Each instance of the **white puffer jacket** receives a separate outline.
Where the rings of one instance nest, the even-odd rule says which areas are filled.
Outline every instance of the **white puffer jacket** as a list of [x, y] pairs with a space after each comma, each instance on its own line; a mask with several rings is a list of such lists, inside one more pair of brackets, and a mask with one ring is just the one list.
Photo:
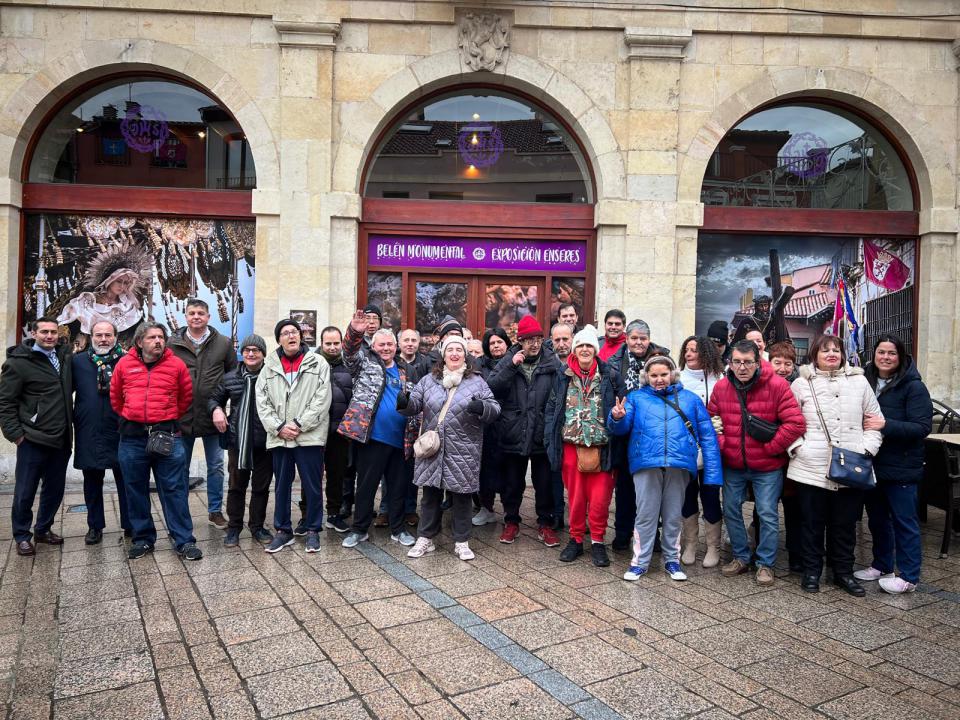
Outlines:
[[864, 431], [863, 426], [864, 414], [883, 416], [876, 397], [865, 377], [862, 369], [846, 365], [839, 370], [828, 372], [816, 370], [809, 364], [800, 367], [800, 376], [790, 385], [806, 420], [807, 432], [787, 451], [791, 458], [787, 472], [787, 477], [798, 482], [837, 491], [843, 487], [826, 478], [831, 458], [831, 450], [817, 413], [817, 408], [811, 389], [811, 382], [834, 445], [858, 452], [876, 455], [882, 443], [882, 434], [878, 431]]
[[706, 406], [709, 401], [709, 397], [718, 381], [722, 380], [722, 376], [718, 376], [701, 369], [697, 371], [687, 367], [680, 371], [680, 376], [684, 389], [688, 390], [698, 395]]

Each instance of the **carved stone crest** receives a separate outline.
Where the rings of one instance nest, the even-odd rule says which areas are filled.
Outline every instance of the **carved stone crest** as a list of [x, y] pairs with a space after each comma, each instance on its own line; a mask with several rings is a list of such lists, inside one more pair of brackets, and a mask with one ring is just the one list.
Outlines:
[[462, 62], [475, 71], [493, 71], [504, 59], [504, 55], [509, 45], [509, 26], [503, 17], [491, 13], [467, 12], [460, 18], [459, 29], [459, 45]]

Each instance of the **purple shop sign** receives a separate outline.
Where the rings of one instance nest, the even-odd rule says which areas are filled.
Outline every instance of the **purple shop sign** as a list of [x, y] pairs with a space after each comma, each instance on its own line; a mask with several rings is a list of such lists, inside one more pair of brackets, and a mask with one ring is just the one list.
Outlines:
[[128, 109], [125, 116], [120, 125], [121, 132], [130, 147], [141, 153], [154, 152], [165, 144], [169, 134], [169, 128], [166, 115], [160, 110], [148, 105], [139, 105], [133, 104]]
[[404, 237], [370, 235], [368, 246], [368, 265], [416, 268], [475, 269], [510, 271], [562, 272], [584, 272], [586, 268], [587, 245], [582, 241], [555, 241]]

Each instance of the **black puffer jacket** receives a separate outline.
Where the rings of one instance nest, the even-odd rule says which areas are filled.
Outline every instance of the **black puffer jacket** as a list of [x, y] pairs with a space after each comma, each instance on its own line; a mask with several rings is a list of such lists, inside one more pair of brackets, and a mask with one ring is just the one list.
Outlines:
[[9, 349], [0, 376], [0, 426], [3, 436], [12, 443], [22, 437], [36, 444], [57, 448], [70, 447], [72, 443], [72, 366], [69, 346], [62, 343], [55, 348], [61, 367], [59, 375], [46, 355], [33, 351], [35, 340], [31, 338]]
[[332, 359], [321, 353], [330, 366], [332, 399], [330, 410], [330, 432], [335, 432], [350, 404], [353, 392], [353, 378], [343, 361], [342, 355], [336, 358]]
[[[929, 393], [911, 357], [906, 356], [899, 372], [876, 396], [886, 424], [881, 431], [883, 442], [874, 460], [873, 465], [878, 484], [917, 484], [923, 479], [925, 451], [924, 438], [931, 433], [933, 409]], [[865, 367], [865, 375], [872, 388], [876, 391], [878, 376], [877, 367], [871, 362]]]
[[[222, 381], [208, 397], [208, 411], [211, 417], [214, 410], [218, 407], [225, 409], [229, 400], [229, 420], [230, 447], [237, 447], [239, 416], [239, 411], [243, 395], [246, 376], [252, 374], [242, 363], [239, 367], [225, 374]], [[261, 450], [266, 447], [266, 434], [258, 413], [256, 403], [256, 380], [253, 384], [254, 395], [251, 399], [251, 420], [250, 425], [254, 447]], [[258, 371], [254, 376], [260, 375]]]
[[488, 378], [488, 383], [495, 397], [501, 404], [501, 414], [499, 422], [500, 446], [502, 452], [526, 456], [545, 453], [544, 436], [546, 405], [557, 375], [562, 370], [559, 361], [551, 350], [542, 347], [540, 358], [529, 383], [518, 366], [513, 363], [513, 356], [522, 349], [518, 343], [510, 348]]
[[397, 361], [405, 365], [409, 382], [416, 383], [431, 372], [435, 359], [423, 353], [417, 352], [413, 361], [407, 361], [398, 353], [396, 357]]
[[[621, 380], [625, 383], [629, 367], [629, 362], [625, 362], [625, 356], [629, 351], [626, 341], [609, 359], [607, 362], [611, 369], [619, 375]], [[656, 355], [665, 356], [669, 357], [670, 349], [655, 344], [651, 342], [648, 346], [647, 350], [643, 357], [644, 364], [652, 357]], [[629, 388], [632, 390], [637, 388]]]

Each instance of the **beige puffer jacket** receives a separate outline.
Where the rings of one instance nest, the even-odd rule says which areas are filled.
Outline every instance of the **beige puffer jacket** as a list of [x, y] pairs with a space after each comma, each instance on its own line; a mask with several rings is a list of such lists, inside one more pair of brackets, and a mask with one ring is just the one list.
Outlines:
[[800, 376], [790, 385], [806, 421], [806, 433], [789, 448], [788, 453], [791, 458], [787, 472], [787, 477], [798, 482], [837, 491], [843, 487], [825, 477], [831, 460], [831, 450], [819, 418], [811, 389], [811, 381], [834, 445], [858, 452], [876, 455], [882, 443], [882, 434], [878, 431], [864, 431], [863, 420], [865, 414], [882, 415], [878, 402], [861, 368], [845, 366], [839, 370], [830, 372], [815, 370], [810, 364], [800, 367]]
[[[277, 351], [267, 355], [256, 384], [256, 400], [258, 413], [267, 435], [266, 448], [308, 446], [323, 446], [326, 442], [329, 424], [329, 411], [332, 399], [329, 363], [317, 352], [307, 352], [304, 356], [297, 375], [291, 385], [284, 371]], [[301, 432], [296, 440], [284, 440], [277, 435], [281, 426], [295, 420], [300, 426]]]

